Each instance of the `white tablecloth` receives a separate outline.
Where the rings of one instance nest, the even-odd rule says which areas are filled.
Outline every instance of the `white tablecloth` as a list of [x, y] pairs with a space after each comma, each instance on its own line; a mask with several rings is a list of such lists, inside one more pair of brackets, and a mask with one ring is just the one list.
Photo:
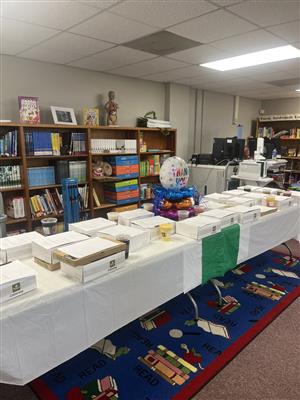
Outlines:
[[[170, 242], [155, 241], [141, 251], [132, 254], [121, 270], [84, 285], [74, 283], [59, 271], [50, 272], [34, 264], [32, 260], [25, 261], [37, 271], [38, 281], [38, 289], [19, 298], [3, 304], [0, 309], [1, 338], [0, 345], [0, 363], [1, 371], [0, 382], [23, 385], [79, 353], [104, 337], [145, 313], [184, 292], [184, 293], [201, 284], [202, 274], [202, 243], [175, 234]], [[241, 226], [239, 262], [244, 261], [285, 241], [299, 235], [300, 215], [298, 206], [263, 218], [254, 224]]]

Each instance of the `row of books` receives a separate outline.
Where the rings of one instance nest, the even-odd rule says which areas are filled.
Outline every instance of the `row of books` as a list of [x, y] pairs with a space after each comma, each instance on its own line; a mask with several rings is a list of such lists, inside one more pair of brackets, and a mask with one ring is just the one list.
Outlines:
[[150, 200], [154, 197], [153, 196], [152, 184], [148, 183], [144, 184], [140, 184], [140, 199], [143, 200]]
[[19, 188], [22, 186], [21, 175], [21, 170], [19, 165], [10, 165], [8, 166], [0, 166], [0, 189], [9, 189], [7, 188], [14, 189]]
[[75, 161], [59, 160], [55, 162], [55, 175], [56, 183], [61, 184], [62, 180], [67, 178], [71, 178], [79, 180], [78, 181], [78, 183], [84, 183], [87, 179], [87, 166], [86, 161]]
[[9, 132], [5, 134], [0, 136], [0, 157], [5, 157], [3, 156], [10, 157], [17, 156], [18, 152], [18, 134], [16, 130]]
[[11, 198], [7, 200], [6, 205], [6, 212], [7, 216], [14, 219], [23, 218], [25, 217], [25, 211], [24, 202], [24, 198], [19, 196], [17, 197]]
[[[48, 215], [59, 215], [63, 213], [63, 204], [62, 195], [57, 188], [51, 190], [47, 189], [41, 193], [30, 197], [30, 204], [31, 214], [33, 218], [39, 218]], [[80, 210], [84, 210], [88, 208], [89, 189], [87, 185], [78, 189], [79, 193]]]
[[160, 172], [160, 156], [158, 155], [154, 155], [143, 161], [140, 161], [140, 175], [143, 176], [149, 176], [158, 175]]
[[86, 153], [86, 138], [85, 133], [77, 132], [60, 133], [56, 132], [49, 132], [41, 131], [43, 132], [34, 131], [32, 132], [25, 132], [25, 140], [26, 154], [36, 156], [49, 156], [72, 155], [78, 155]]
[[134, 139], [91, 139], [91, 152], [95, 154], [100, 153], [106, 152], [111, 153], [125, 152], [126, 153], [136, 153], [137, 151], [137, 141]]
[[86, 182], [86, 161], [74, 161], [58, 160], [55, 164], [55, 166], [36, 167], [32, 167], [28, 168], [28, 181], [29, 187], [42, 186], [46, 186], [58, 184], [61, 184], [62, 179], [69, 178], [77, 179], [78, 183], [82, 183]]
[[[275, 136], [277, 132], [275, 131], [273, 127], [269, 126], [270, 127], [260, 127], [258, 130], [258, 137], [268, 138], [270, 139], [274, 137], [274, 134]], [[292, 128], [288, 130], [284, 130], [284, 132], [285, 134], [281, 136], [281, 139], [293, 139], [300, 138], [300, 128]]]

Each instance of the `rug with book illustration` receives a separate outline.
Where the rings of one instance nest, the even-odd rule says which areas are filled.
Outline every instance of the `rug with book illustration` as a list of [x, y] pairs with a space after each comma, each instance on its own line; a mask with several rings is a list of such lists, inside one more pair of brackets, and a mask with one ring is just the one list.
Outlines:
[[200, 317], [197, 321], [193, 319], [193, 308], [187, 296], [181, 295], [120, 329], [70, 360], [45, 374], [30, 384], [40, 399], [45, 400], [177, 400], [189, 399], [193, 395], [204, 385], [300, 294], [300, 261], [269, 251], [242, 264], [216, 281], [223, 294], [222, 305], [218, 305], [215, 290], [210, 283], [194, 289], [192, 293], [199, 307]]

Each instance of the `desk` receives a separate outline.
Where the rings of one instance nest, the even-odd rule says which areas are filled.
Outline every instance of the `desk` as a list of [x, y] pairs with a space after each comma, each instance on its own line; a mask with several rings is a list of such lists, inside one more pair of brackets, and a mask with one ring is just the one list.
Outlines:
[[[38, 278], [38, 289], [10, 302], [4, 303], [0, 309], [1, 338], [0, 349], [1, 381], [5, 383], [23, 385], [86, 349], [99, 340], [145, 313], [182, 293], [187, 292], [201, 283], [202, 275], [202, 243], [175, 234], [170, 242], [155, 241], [141, 251], [132, 254], [121, 270], [84, 285], [77, 284], [66, 277], [59, 271], [50, 272], [34, 264], [31, 259], [24, 261], [36, 270]], [[300, 216], [299, 207], [294, 206], [284, 211], [280, 211], [265, 217], [253, 224], [241, 227], [239, 261], [243, 261], [298, 235], [300, 226]]]

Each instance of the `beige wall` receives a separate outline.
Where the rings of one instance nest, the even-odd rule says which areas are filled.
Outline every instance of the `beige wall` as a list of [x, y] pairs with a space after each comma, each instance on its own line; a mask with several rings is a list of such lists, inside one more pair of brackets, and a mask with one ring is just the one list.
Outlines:
[[[126, 125], [135, 126], [137, 116], [144, 115], [147, 111], [155, 110], [159, 119], [169, 118], [177, 131], [177, 154], [186, 159], [190, 158], [193, 152], [211, 152], [213, 137], [223, 137], [235, 135], [235, 128], [232, 124], [233, 107], [234, 97], [230, 95], [193, 89], [187, 86], [172, 83], [168, 84], [117, 76], [81, 69], [54, 64], [23, 59], [10, 56], [1, 56], [0, 119], [19, 120], [17, 97], [21, 95], [39, 97], [42, 122], [52, 122], [50, 110], [51, 105], [70, 107], [75, 109], [77, 120], [81, 123], [82, 107], [103, 106], [107, 98], [107, 92], [112, 89], [116, 91], [116, 99], [120, 107], [118, 115], [120, 125]], [[240, 107], [239, 122], [245, 127], [245, 134], [249, 134], [252, 119], [256, 119], [258, 110], [262, 102], [250, 99], [240, 98]]]
[[86, 106], [90, 107], [103, 105], [107, 99], [108, 90], [116, 90], [116, 99], [119, 104], [119, 124], [136, 126], [136, 117], [142, 115], [151, 110], [156, 110], [158, 118], [164, 118], [164, 109], [165, 93], [164, 84], [142, 80], [127, 78], [81, 69], [54, 64], [34, 61], [8, 56], [1, 56], [1, 62], [2, 70], [0, 119], [11, 119], [15, 121], [19, 121], [18, 106], [18, 95], [39, 97], [41, 112], [41, 121], [47, 123], [52, 122], [50, 110], [50, 105], [70, 107], [75, 109], [77, 120], [81, 124], [82, 108]]
[[[197, 111], [199, 115], [197, 119], [195, 152], [210, 153], [212, 150], [213, 138], [216, 137], [236, 136], [236, 127], [232, 124], [234, 107], [234, 96], [232, 95], [206, 91], [201, 91], [203, 92], [198, 94], [198, 104]], [[252, 99], [243, 98], [241, 97], [239, 101], [239, 112], [238, 121], [244, 128], [244, 137], [248, 137], [251, 132], [251, 121], [255, 121], [258, 115], [258, 111], [261, 106], [261, 101]]]
[[265, 114], [275, 114], [300, 113], [300, 99], [298, 96], [297, 98], [293, 98], [265, 100], [262, 101], [262, 107], [265, 111]]

